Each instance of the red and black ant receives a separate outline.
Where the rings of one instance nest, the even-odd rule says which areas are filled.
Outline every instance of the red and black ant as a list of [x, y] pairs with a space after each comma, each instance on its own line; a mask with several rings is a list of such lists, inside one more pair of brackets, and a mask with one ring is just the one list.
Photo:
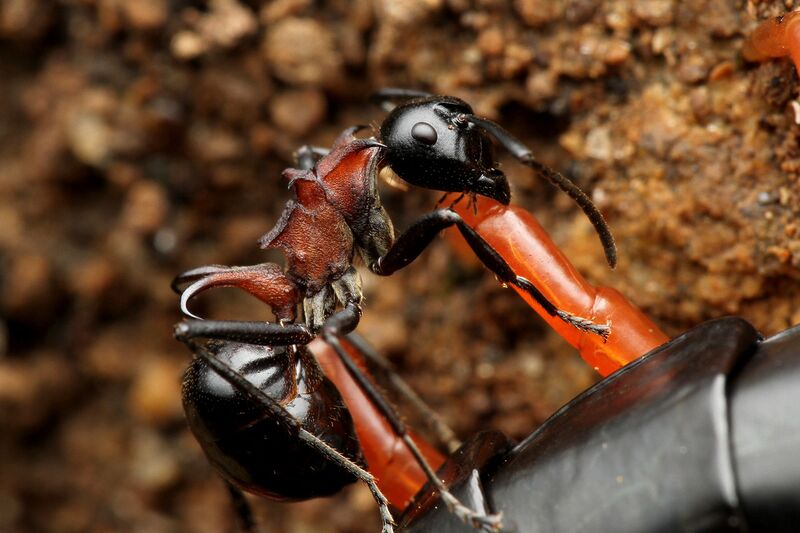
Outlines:
[[[510, 522], [531, 531], [550, 527], [640, 530], [671, 530], [695, 517], [710, 527], [728, 528], [745, 521], [789, 531], [796, 522], [796, 473], [791, 448], [792, 428], [774, 413], [796, 411], [796, 368], [797, 327], [762, 343], [756, 331], [736, 318], [708, 323], [668, 343], [665, 335], [617, 292], [588, 285], [552, 244], [529, 213], [508, 205], [508, 184], [492, 172], [489, 137], [493, 136], [522, 160], [569, 189], [569, 183], [531, 160], [528, 151], [497, 125], [472, 116], [470, 111], [454, 118], [453, 109], [470, 109], [459, 100], [405, 91], [382, 91], [382, 102], [407, 101], [389, 116], [381, 129], [381, 143], [363, 149], [375, 149], [406, 180], [425, 187], [482, 196], [466, 207], [456, 202], [451, 206], [469, 225], [477, 239], [449, 214], [425, 218], [397, 241], [394, 265], [400, 268], [417, 256], [440, 228], [455, 224], [491, 270], [524, 274], [542, 288], [541, 293], [528, 291], [525, 282], [514, 286], [604, 376], [649, 351], [650, 355], [580, 396], [512, 451], [501, 451], [486, 477], [488, 493]], [[356, 443], [351, 419], [393, 421], [385, 412], [376, 416], [374, 393], [365, 394], [344, 367], [332, 373], [335, 388], [321, 375], [304, 345], [312, 336], [313, 298], [304, 325], [293, 324], [301, 294], [309, 296], [308, 287], [286, 276], [277, 266], [207, 267], [178, 276], [177, 283], [195, 282], [182, 299], [184, 311], [193, 294], [214, 285], [231, 285], [246, 289], [271, 305], [282, 327], [209, 324], [206, 332], [194, 321], [179, 331], [199, 359], [186, 375], [185, 401], [194, 432], [225, 478], [243, 488], [282, 498], [304, 498], [327, 493], [356, 478], [366, 480], [381, 505], [385, 531], [391, 530], [389, 510], [372, 476], [359, 467], [366, 440], [356, 426]], [[788, 54], [796, 61], [795, 14], [764, 22], [745, 44], [744, 58], [757, 61]], [[347, 336], [339, 341], [336, 357], [319, 346], [313, 353], [325, 366], [340, 363], [342, 347], [353, 357], [375, 357], [356, 337]], [[422, 151], [421, 145], [436, 146], [441, 137], [441, 119], [451, 129], [477, 127], [478, 142], [466, 143], [467, 134], [445, 135], [452, 150]], [[706, 492], [685, 490], [708, 465], [724, 467], [724, 484], [703, 486]], [[448, 515], [429, 513], [408, 526], [414, 531], [460, 531], [459, 525], [441, 527]], [[374, 194], [359, 197], [376, 221], [391, 226]], [[306, 169], [325, 164], [325, 152], [305, 148], [298, 157]], [[387, 140], [392, 120], [408, 119], [405, 142]], [[620, 484], [629, 479], [644, 479], [652, 490], [638, 491], [638, 505], [632, 505], [632, 493]], [[200, 336], [244, 339], [264, 346], [226, 342], [198, 344], [186, 328]], [[612, 265], [613, 245], [594, 209], [584, 207], [599, 229]], [[552, 312], [566, 303], [596, 325], [567, 320], [564, 313]], [[345, 410], [337, 389], [346, 395], [359, 394], [367, 407]], [[639, 441], [642, 435], [661, 444], [653, 461]], [[345, 314], [328, 332], [328, 336], [355, 327]], [[249, 511], [238, 489], [231, 491], [250, 529]], [[653, 492], [657, 492], [660, 512], [643, 513]], [[474, 474], [475, 462], [462, 452], [459, 459]], [[608, 483], [618, 483], [626, 496], [607, 500], [616, 489]], [[434, 466], [443, 460], [429, 449], [425, 455]], [[331, 303], [316, 316], [336, 317]], [[264, 453], [270, 437], [279, 454]], [[468, 492], [482, 498], [483, 488], [472, 485]], [[695, 423], [691, 432], [679, 431], [675, 442], [675, 429]], [[374, 270], [389, 274], [385, 258]], [[596, 323], [613, 321], [613, 334]], [[333, 303], [345, 301], [331, 285]], [[400, 484], [395, 479], [382, 480], [390, 490]], [[586, 506], [604, 510], [586, 517]], [[574, 484], [575, 471], [581, 472], [584, 483]], [[326, 420], [319, 415], [327, 410], [337, 416]], [[754, 444], [770, 453], [753, 454]], [[423, 119], [411, 119], [415, 105]], [[349, 227], [354, 236], [367, 226]], [[375, 185], [372, 173], [359, 175]], [[405, 261], [396, 258], [402, 250], [409, 254]], [[352, 246], [364, 254], [362, 240]], [[608, 457], [597, 461], [599, 448]], [[452, 152], [471, 156], [450, 158]], [[755, 461], [767, 454], [769, 463]], [[566, 444], [562, 434], [573, 435]], [[731, 501], [731, 493], [744, 501]]]
[[[245, 525], [253, 527], [240, 489], [280, 499], [301, 499], [328, 494], [357, 479], [366, 481], [379, 504], [385, 533], [393, 529], [388, 504], [371, 474], [366, 471], [352, 419], [339, 394], [305, 346], [318, 334], [330, 345], [349, 374], [405, 446], [447, 506], [462, 521], [487, 530], [499, 530], [502, 517], [464, 506], [447, 490], [389, 402], [382, 395], [342, 343], [348, 343], [361, 358], [376, 359], [363, 344], [342, 338], [353, 331], [360, 320], [362, 297], [360, 277], [353, 265], [356, 252], [374, 274], [389, 275], [414, 261], [440, 231], [455, 225], [477, 256], [503, 282], [525, 293], [551, 317], [605, 342], [612, 328], [558, 308], [530, 280], [517, 274], [502, 255], [453, 209], [465, 195], [476, 210], [479, 195], [507, 206], [511, 193], [505, 174], [496, 168], [492, 139], [571, 196], [589, 217], [600, 237], [609, 265], [616, 264], [616, 248], [606, 223], [589, 198], [569, 180], [535, 160], [528, 149], [498, 124], [475, 116], [469, 105], [460, 99], [389, 88], [376, 94], [376, 102], [393, 108], [380, 127], [378, 139], [356, 139], [357, 126], [344, 131], [330, 151], [306, 146], [297, 151], [298, 168], [284, 171], [295, 194], [275, 227], [259, 241], [262, 247], [283, 249], [287, 260], [286, 271], [273, 264], [239, 267], [208, 266], [188, 271], [176, 277], [172, 287], [182, 289], [181, 310], [191, 318], [176, 325], [176, 337], [189, 345], [197, 359], [185, 376], [184, 401], [190, 425], [209, 458], [230, 485]], [[389, 216], [381, 205], [377, 190], [378, 170], [387, 165], [404, 181], [429, 189], [460, 193], [450, 207], [425, 214], [396, 239]], [[188, 302], [201, 291], [217, 286], [237, 287], [251, 293], [272, 307], [277, 322], [200, 320], [189, 311]], [[303, 306], [302, 322], [296, 322], [299, 304]], [[213, 339], [207, 343], [197, 342], [198, 338]]]

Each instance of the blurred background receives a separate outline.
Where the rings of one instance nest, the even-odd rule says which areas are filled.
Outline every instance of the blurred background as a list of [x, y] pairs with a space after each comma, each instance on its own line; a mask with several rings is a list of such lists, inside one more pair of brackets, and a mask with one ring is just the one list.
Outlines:
[[[568, 175], [587, 190], [606, 215], [619, 244], [620, 265], [609, 271], [591, 226], [571, 201], [510, 160], [502, 160], [517, 203], [533, 211], [577, 266], [595, 283], [617, 287], [673, 335], [702, 320], [727, 314], [742, 314], [768, 335], [800, 321], [798, 213], [800, 209], [797, 76], [787, 60], [749, 67], [738, 58], [741, 39], [760, 19], [781, 14], [797, 2], [716, 0], [368, 0], [316, 2], [311, 0], [0, 0], [0, 532], [215, 532], [236, 530], [226, 492], [185, 427], [180, 402], [180, 378], [190, 354], [170, 335], [180, 313], [168, 283], [177, 272], [206, 263], [249, 264], [282, 258], [259, 250], [255, 241], [272, 227], [289, 196], [280, 173], [301, 143], [328, 145], [345, 126], [380, 123], [382, 113], [366, 104], [368, 93], [383, 86], [411, 87], [465, 98], [480, 114], [499, 121], [533, 148], [539, 159]], [[398, 366], [402, 374], [462, 437], [493, 427], [519, 439], [597, 378], [560, 339], [475, 261], [460, 256], [441, 239], [412, 266], [388, 279], [365, 275], [366, 309], [359, 331]], [[268, 532], [375, 532], [378, 528], [376, 508], [365, 487], [355, 486], [334, 498], [298, 504], [253, 503]], [[383, 199], [398, 229], [434, 206], [437, 194], [382, 185]], [[223, 292], [198, 302], [197, 311], [218, 318], [264, 317], [266, 311], [243, 296]]]

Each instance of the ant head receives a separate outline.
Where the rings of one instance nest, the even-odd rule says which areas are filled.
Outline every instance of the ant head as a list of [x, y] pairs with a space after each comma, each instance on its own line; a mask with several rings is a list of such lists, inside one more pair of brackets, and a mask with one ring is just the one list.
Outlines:
[[457, 98], [440, 96], [424, 96], [411, 99], [392, 109], [380, 127], [380, 141], [386, 145], [386, 161], [396, 174], [409, 183], [433, 190], [474, 193], [493, 198], [505, 204], [510, 202], [510, 191], [505, 175], [493, 167], [494, 161], [492, 143], [486, 132], [472, 122], [473, 111], [467, 103]]

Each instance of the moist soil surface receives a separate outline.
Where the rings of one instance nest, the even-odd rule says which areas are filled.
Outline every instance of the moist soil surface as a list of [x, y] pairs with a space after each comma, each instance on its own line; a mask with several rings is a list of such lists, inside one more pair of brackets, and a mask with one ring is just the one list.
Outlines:
[[[10, 532], [215, 532], [236, 530], [226, 491], [186, 427], [180, 401], [180, 379], [190, 353], [172, 338], [172, 325], [180, 319], [170, 280], [179, 271], [205, 264], [250, 264], [283, 259], [259, 249], [255, 241], [275, 224], [290, 194], [281, 173], [301, 144], [328, 145], [347, 125], [379, 125], [383, 112], [367, 104], [370, 92], [391, 85], [463, 97], [482, 115], [498, 121], [532, 148], [538, 159], [564, 173], [586, 190], [605, 214], [618, 242], [620, 266], [610, 271], [589, 222], [569, 199], [507, 157], [500, 158], [517, 204], [530, 208], [592, 283], [617, 287], [672, 336], [704, 320], [728, 314], [742, 315], [768, 335], [800, 322], [800, 186], [798, 75], [787, 60], [747, 66], [738, 55], [743, 38], [759, 20], [782, 13], [793, 2], [713, 0], [571, 0], [242, 1], [238, 0], [0, 0], [0, 486], [0, 530]], [[388, 279], [364, 273], [365, 304], [360, 331], [462, 437], [493, 427], [521, 439], [566, 401], [598, 379], [570, 348], [476, 262], [439, 239], [412, 265]], [[252, 499], [265, 530], [287, 532], [377, 532], [377, 511], [367, 489], [356, 484], [333, 498], [291, 504]], [[435, 206], [438, 194], [381, 183], [381, 196], [398, 229]], [[268, 319], [264, 305], [230, 290], [197, 300], [194, 309], [205, 317]]]

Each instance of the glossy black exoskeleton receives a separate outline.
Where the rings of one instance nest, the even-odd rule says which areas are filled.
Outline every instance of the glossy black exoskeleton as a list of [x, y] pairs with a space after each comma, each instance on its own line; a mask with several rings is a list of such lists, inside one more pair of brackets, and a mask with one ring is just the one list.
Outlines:
[[[265, 415], [263, 407], [223, 378], [202, 359], [195, 359], [186, 371], [183, 382], [183, 403], [189, 425], [209, 460], [227, 481], [249, 492], [278, 500], [299, 500], [332, 495], [357, 479], [353, 474], [325, 457], [285, 428], [281, 419]], [[307, 430], [360, 466], [365, 465], [355, 433], [352, 418], [335, 386], [321, 371], [306, 347], [271, 347], [216, 341], [207, 345], [215, 358], [245, 378], [281, 405], [285, 411]]]
[[395, 173], [407, 182], [429, 189], [487, 196], [505, 204], [510, 203], [510, 189], [506, 175], [497, 168], [492, 139], [496, 141], [521, 163], [533, 168], [539, 175], [558, 187], [576, 201], [592, 223], [599, 235], [609, 264], [613, 267], [616, 263], [616, 250], [613, 238], [602, 216], [587, 195], [569, 180], [557, 172], [536, 160], [529, 148], [494, 121], [474, 115], [470, 105], [458, 98], [446, 96], [435, 96], [424, 92], [401, 89], [385, 89], [374, 94], [373, 99], [391, 111], [380, 127], [380, 139], [386, 146], [386, 160]]
[[[765, 339], [743, 318], [728, 317], [701, 324], [641, 357], [576, 397], [515, 447], [495, 433], [481, 434], [458, 450], [440, 471], [458, 496], [468, 500], [475, 484], [468, 483], [474, 469], [479, 467], [482, 493], [494, 511], [504, 513], [506, 528], [517, 533], [563, 532], [670, 533], [681, 531], [716, 533], [796, 533], [800, 517], [800, 325]], [[469, 529], [451, 518], [432, 492], [424, 491], [401, 519], [401, 531], [412, 533], [470, 533]]]
[[484, 131], [464, 117], [473, 115], [473, 111], [467, 103], [459, 99], [450, 97], [425, 97], [399, 105], [391, 111], [380, 127], [380, 141], [386, 145], [385, 156], [387, 163], [397, 175], [413, 185], [441, 191], [474, 193], [492, 198], [507, 205], [511, 198], [510, 188], [505, 175], [495, 167], [493, 144]]

